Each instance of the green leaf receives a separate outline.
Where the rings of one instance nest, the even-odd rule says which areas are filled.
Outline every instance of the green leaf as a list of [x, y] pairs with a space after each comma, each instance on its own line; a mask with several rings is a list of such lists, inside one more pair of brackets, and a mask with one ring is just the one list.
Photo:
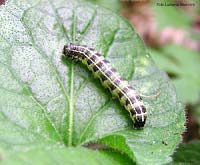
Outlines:
[[193, 164], [194, 165], [198, 165], [200, 162], [200, 141], [199, 141], [195, 140], [197, 141], [192, 141], [187, 144], [184, 144], [180, 145], [180, 147], [175, 153], [173, 156], [174, 162], [187, 163]]
[[196, 104], [199, 100], [200, 86], [200, 78], [197, 72], [200, 68], [200, 58], [198, 52], [193, 51], [183, 47], [175, 45], [167, 45], [169, 46], [165, 46], [162, 50], [149, 49], [156, 63], [157, 64], [164, 70], [173, 76], [172, 81], [175, 86], [177, 90], [178, 96], [183, 102]]
[[[127, 155], [138, 164], [162, 164], [172, 161], [170, 156], [181, 139], [181, 135], [184, 130], [185, 117], [183, 108], [177, 100], [175, 91], [166, 75], [156, 67], [150, 56], [146, 52], [144, 45], [129, 23], [114, 13], [99, 7], [77, 1], [66, 0], [62, 1], [13, 1], [8, 2], [0, 8], [0, 92], [0, 137], [1, 155], [8, 154], [2, 157], [2, 162], [14, 161], [19, 164], [21, 160], [30, 160], [30, 155], [35, 155], [36, 159], [47, 162], [52, 159], [56, 162], [67, 162], [92, 161], [99, 164], [109, 164], [117, 157], [111, 154], [99, 156], [99, 151], [87, 151], [79, 147], [91, 143], [102, 143], [117, 151], [120, 158], [114, 161], [124, 165], [122, 152]], [[70, 42], [77, 42], [93, 47], [105, 56], [124, 78], [128, 79], [131, 85], [136, 87], [139, 93], [146, 95], [152, 95], [160, 91], [159, 97], [144, 98], [144, 103], [148, 110], [148, 118], [144, 130], [133, 130], [133, 124], [128, 114], [117, 100], [113, 100], [110, 93], [102, 87], [99, 81], [94, 79], [90, 72], [80, 64], [61, 58], [63, 45]], [[65, 157], [64, 155], [75, 155], [84, 154], [84, 156]], [[59, 154], [63, 156], [52, 156]]]

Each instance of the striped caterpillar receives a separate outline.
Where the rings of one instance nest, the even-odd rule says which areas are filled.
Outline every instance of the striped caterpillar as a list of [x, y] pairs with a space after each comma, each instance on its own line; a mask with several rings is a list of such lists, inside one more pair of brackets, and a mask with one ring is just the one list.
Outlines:
[[77, 45], [72, 43], [68, 43], [70, 44], [65, 45], [63, 50], [63, 54], [68, 58], [69, 58], [80, 61], [85, 65], [87, 66], [90, 71], [92, 71], [95, 77], [100, 79], [101, 82], [104, 87], [109, 89], [113, 96], [117, 97], [121, 103], [129, 113], [132, 120], [133, 120], [134, 126], [136, 128], [142, 128], [144, 127], [147, 116], [146, 109], [142, 102], [141, 103], [141, 98], [137, 93], [135, 89], [129, 85], [127, 81], [122, 78], [119, 74], [102, 55], [96, 52], [93, 48], [89, 48], [83, 45]]

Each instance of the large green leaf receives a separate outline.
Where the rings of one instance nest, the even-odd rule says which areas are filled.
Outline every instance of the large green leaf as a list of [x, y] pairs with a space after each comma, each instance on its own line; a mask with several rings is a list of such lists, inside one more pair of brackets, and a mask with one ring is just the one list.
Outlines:
[[[90, 151], [86, 152], [81, 146], [91, 143], [101, 143], [117, 150], [122, 157], [114, 161], [123, 164], [123, 152], [138, 164], [162, 164], [172, 161], [170, 156], [181, 139], [181, 134], [184, 129], [185, 116], [183, 108], [177, 101], [176, 94], [166, 75], [157, 68], [150, 57], [146, 52], [144, 45], [138, 36], [127, 22], [116, 14], [99, 7], [77, 1], [66, 0], [62, 1], [7, 1], [6, 6], [1, 6], [0, 11], [0, 105], [0, 143], [2, 156], [2, 162], [26, 163], [26, 160], [30, 160], [30, 155], [39, 160], [47, 162], [52, 159], [56, 162], [73, 161], [78, 162], [77, 158], [83, 162], [90, 161], [108, 164], [112, 164], [116, 156], [105, 151]], [[128, 79], [132, 85], [136, 87], [141, 94], [150, 95], [160, 92], [159, 97], [144, 98], [144, 103], [148, 110], [148, 118], [144, 130], [135, 130], [128, 114], [117, 100], [113, 100], [110, 93], [102, 87], [99, 81], [94, 79], [90, 72], [80, 64], [61, 58], [63, 45], [70, 42], [77, 42], [93, 47], [105, 56], [124, 78]], [[63, 156], [65, 155], [77, 155], [84, 154], [84, 156]], [[101, 160], [95, 159], [102, 153]], [[77, 146], [77, 148], [66, 148], [69, 146]], [[57, 154], [62, 156], [52, 156]]]

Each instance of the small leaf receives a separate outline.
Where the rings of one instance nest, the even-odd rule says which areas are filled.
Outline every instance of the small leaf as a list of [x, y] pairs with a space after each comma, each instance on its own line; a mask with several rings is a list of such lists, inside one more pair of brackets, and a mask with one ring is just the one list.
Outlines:
[[175, 153], [173, 156], [174, 162], [186, 163], [190, 163], [194, 165], [198, 165], [200, 162], [200, 141], [199, 141], [195, 140], [197, 141], [192, 141], [187, 144], [184, 144], [180, 145], [180, 147]]
[[[79, 147], [91, 143], [101, 143], [107, 145], [120, 153], [124, 153], [138, 164], [162, 164], [172, 161], [170, 156], [181, 139], [181, 135], [184, 130], [185, 117], [183, 108], [177, 100], [175, 91], [165, 74], [157, 68], [145, 49], [144, 45], [129, 23], [114, 13], [99, 7], [77, 1], [32, 1], [8, 1], [5, 6], [1, 6], [0, 11], [0, 94], [0, 143], [2, 155], [8, 153], [20, 153], [3, 157], [3, 162], [12, 161], [21, 162], [21, 157], [30, 161], [30, 155], [35, 155], [40, 160], [48, 161], [52, 159], [70, 162], [71, 160], [78, 163], [79, 157], [64, 157], [69, 154], [76, 155], [83, 154], [83, 159], [90, 161], [108, 164], [108, 161], [112, 161], [117, 157], [111, 154], [103, 155], [98, 161], [99, 152], [86, 151]], [[160, 92], [159, 97], [144, 98], [144, 103], [148, 110], [148, 118], [144, 130], [133, 130], [133, 124], [128, 114], [117, 100], [111, 99], [111, 94], [101, 86], [100, 82], [94, 79], [90, 72], [80, 64], [61, 58], [63, 45], [70, 42], [84, 44], [94, 48], [105, 56], [124, 78], [128, 79], [131, 85], [136, 87], [139, 93], [146, 95], [152, 95]], [[62, 159], [58, 156], [48, 156], [61, 154]], [[121, 159], [115, 161], [120, 163]]]

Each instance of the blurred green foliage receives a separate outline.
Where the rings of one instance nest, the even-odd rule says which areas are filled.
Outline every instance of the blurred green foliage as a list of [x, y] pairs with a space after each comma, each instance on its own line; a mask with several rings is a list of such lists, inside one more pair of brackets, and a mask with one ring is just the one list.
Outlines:
[[179, 97], [182, 102], [195, 104], [200, 101], [199, 100], [200, 88], [200, 78], [199, 74], [200, 68], [200, 57], [198, 53], [194, 51], [188, 49], [181, 46], [173, 45], [168, 45], [159, 50], [149, 48], [149, 51], [158, 66], [164, 70], [170, 75], [175, 86]]
[[172, 26], [174, 27], [189, 28], [192, 21], [192, 18], [182, 10], [171, 6], [163, 7], [155, 5], [155, 2], [154, 5], [152, 7], [153, 11], [155, 14], [156, 22], [159, 30], [160, 30], [166, 27]]

